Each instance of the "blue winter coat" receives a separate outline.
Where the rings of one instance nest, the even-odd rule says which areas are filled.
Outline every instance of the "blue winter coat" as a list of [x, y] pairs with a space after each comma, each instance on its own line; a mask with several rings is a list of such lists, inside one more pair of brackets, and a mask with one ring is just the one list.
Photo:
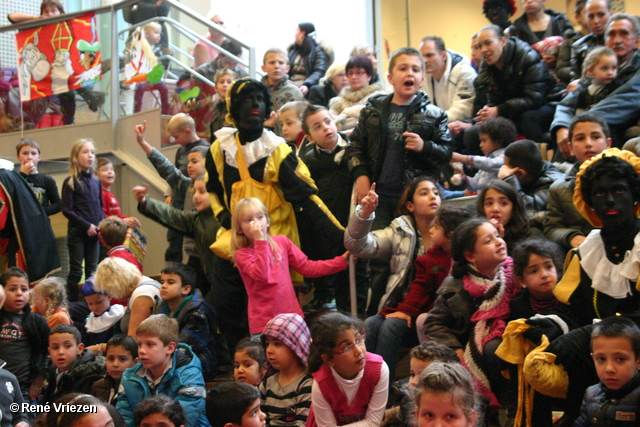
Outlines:
[[179, 343], [172, 357], [172, 368], [165, 373], [157, 389], [151, 390], [146, 379], [137, 374], [143, 369], [141, 362], [125, 371], [122, 378], [116, 406], [128, 426], [134, 427], [133, 419], [134, 410], [141, 401], [151, 396], [162, 393], [177, 400], [182, 407], [187, 418], [187, 427], [211, 427], [205, 415], [205, 404], [206, 390], [199, 359], [195, 355], [188, 344]]

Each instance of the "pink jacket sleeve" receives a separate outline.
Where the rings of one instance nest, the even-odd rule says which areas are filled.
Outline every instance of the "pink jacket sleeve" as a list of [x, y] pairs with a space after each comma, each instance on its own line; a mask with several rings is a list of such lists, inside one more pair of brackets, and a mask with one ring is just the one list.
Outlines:
[[343, 256], [338, 256], [332, 259], [316, 261], [309, 260], [307, 256], [292, 242], [286, 236], [274, 236], [277, 240], [277, 244], [281, 246], [281, 250], [288, 255], [289, 265], [296, 271], [306, 277], [311, 278], [334, 274], [347, 268], [347, 263]]
[[269, 261], [269, 255], [271, 251], [268, 240], [255, 240], [253, 248], [243, 248], [238, 250], [235, 255], [235, 260], [239, 271], [253, 280], [259, 282], [267, 282], [269, 277], [271, 265]]

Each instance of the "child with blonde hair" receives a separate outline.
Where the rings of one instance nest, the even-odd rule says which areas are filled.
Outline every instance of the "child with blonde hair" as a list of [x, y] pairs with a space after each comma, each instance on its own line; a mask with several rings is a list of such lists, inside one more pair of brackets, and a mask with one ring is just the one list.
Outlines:
[[72, 324], [67, 308], [66, 283], [64, 279], [56, 277], [49, 277], [39, 282], [33, 289], [33, 311], [44, 316], [50, 329], [59, 324]]
[[237, 73], [228, 68], [223, 68], [215, 72], [214, 79], [216, 93], [212, 98], [213, 109], [211, 122], [209, 127], [212, 141], [213, 139], [213, 134], [222, 127], [233, 127], [233, 125], [227, 122], [226, 117], [228, 113], [227, 103], [226, 101], [228, 88], [238, 77]]
[[97, 266], [99, 255], [98, 225], [103, 218], [101, 186], [100, 182], [95, 175], [96, 164], [95, 147], [92, 139], [80, 139], [73, 144], [71, 151], [69, 171], [71, 175], [64, 180], [62, 191], [62, 212], [68, 220], [67, 245], [69, 252], [69, 274], [67, 278], [67, 287], [69, 300], [77, 301], [79, 292], [78, 287], [83, 271], [83, 261], [85, 277], [90, 276], [95, 270]]
[[336, 273], [347, 268], [348, 252], [331, 260], [312, 261], [293, 243], [285, 235], [271, 236], [269, 231], [270, 221], [266, 207], [258, 198], [246, 198], [240, 200], [235, 207], [232, 220], [231, 252], [247, 290], [248, 298], [249, 328], [252, 335], [261, 333], [267, 322], [279, 313], [292, 313], [303, 314], [295, 294], [288, 266], [306, 277], [317, 277]]
[[474, 427], [478, 419], [477, 402], [472, 376], [462, 365], [454, 363], [446, 363], [437, 361], [430, 364], [420, 375], [419, 382], [414, 391], [415, 411], [415, 420], [418, 427], [425, 427], [431, 425], [453, 425], [463, 427]]
[[616, 54], [613, 50], [607, 47], [602, 46], [594, 49], [587, 55], [584, 61], [584, 78], [591, 78], [591, 84], [577, 87], [577, 95], [576, 114], [588, 110], [593, 106], [610, 95], [613, 91], [619, 87], [619, 83], [616, 80], [618, 69], [618, 62]]

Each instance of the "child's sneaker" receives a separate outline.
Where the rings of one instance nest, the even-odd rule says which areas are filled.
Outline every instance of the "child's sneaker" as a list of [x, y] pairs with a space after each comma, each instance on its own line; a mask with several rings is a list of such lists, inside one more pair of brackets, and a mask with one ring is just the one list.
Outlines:
[[336, 311], [337, 309], [336, 303], [334, 299], [327, 301], [320, 300], [318, 299], [314, 299], [309, 303], [302, 307], [304, 313], [309, 313], [321, 311]]

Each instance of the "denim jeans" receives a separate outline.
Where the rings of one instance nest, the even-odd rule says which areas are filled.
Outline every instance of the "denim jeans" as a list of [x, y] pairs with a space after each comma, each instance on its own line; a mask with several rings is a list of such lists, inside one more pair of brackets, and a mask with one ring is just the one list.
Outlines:
[[67, 243], [69, 255], [69, 274], [67, 278], [67, 288], [69, 301], [78, 301], [78, 285], [82, 277], [82, 267], [84, 262], [85, 279], [94, 274], [97, 267], [99, 255], [99, 240], [97, 235], [93, 236], [88, 236], [85, 230], [69, 227], [68, 232]]
[[386, 318], [379, 314], [366, 319], [365, 324], [367, 333], [366, 340], [366, 347], [368, 351], [382, 356], [389, 368], [389, 384], [393, 383], [395, 376], [395, 372], [399, 357], [399, 351], [404, 339], [405, 334], [411, 331], [404, 319], [390, 318]]

